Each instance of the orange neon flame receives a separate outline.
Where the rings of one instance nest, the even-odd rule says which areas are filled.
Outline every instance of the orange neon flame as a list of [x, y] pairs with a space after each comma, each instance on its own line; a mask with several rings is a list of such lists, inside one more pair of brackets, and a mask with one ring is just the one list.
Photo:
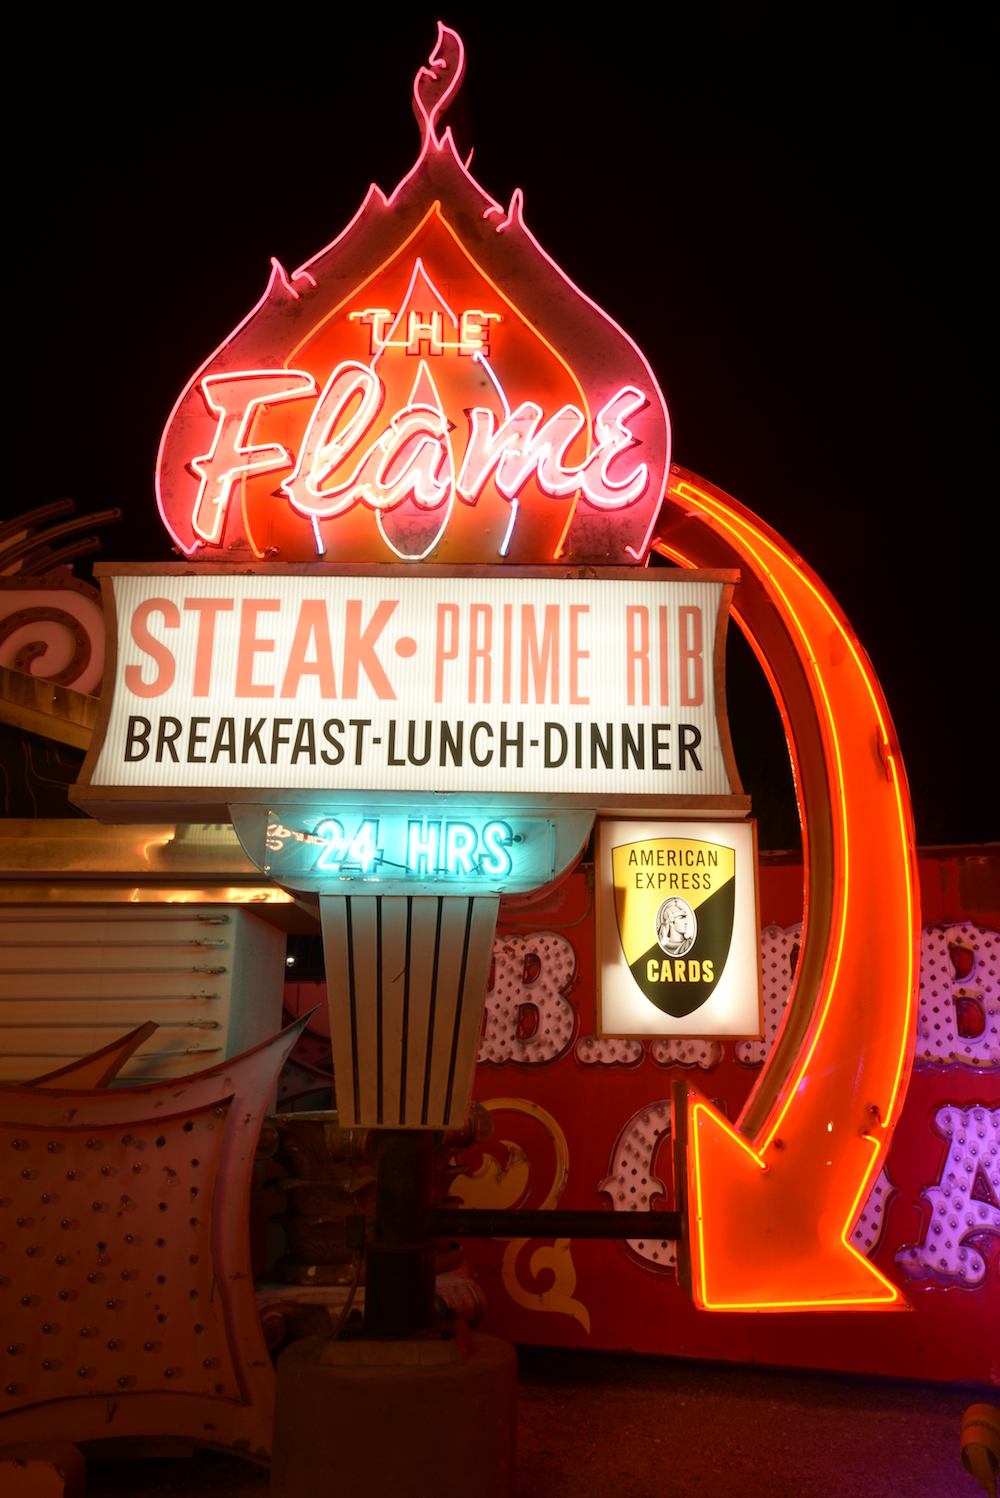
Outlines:
[[[670, 493], [688, 517], [723, 539], [758, 582], [786, 629], [804, 668], [823, 741], [832, 828], [833, 919], [810, 1025], [785, 1079], [763, 1074], [735, 1128], [693, 1090], [688, 1094], [688, 1167], [694, 1298], [705, 1310], [904, 1308], [902, 1292], [852, 1246], [849, 1236], [862, 1198], [887, 1153], [913, 1059], [912, 1019], [916, 980], [915, 858], [911, 808], [891, 721], [877, 679], [831, 595], [785, 543], [746, 510], [699, 481], [673, 480]], [[687, 566], [706, 565], [702, 547], [664, 542], [657, 548]], [[794, 760], [796, 713], [781, 704]], [[800, 775], [796, 776], [805, 836], [808, 830]], [[739, 614], [739, 592], [734, 613], [752, 639], [752, 625]], [[764, 1117], [758, 1128], [750, 1122], [751, 1107]]]

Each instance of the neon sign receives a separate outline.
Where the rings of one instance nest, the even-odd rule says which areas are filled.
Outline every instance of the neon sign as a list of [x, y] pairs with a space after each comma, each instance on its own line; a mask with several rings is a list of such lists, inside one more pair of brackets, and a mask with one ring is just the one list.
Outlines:
[[849, 1240], [859, 1207], [885, 1159], [905, 1095], [914, 1049], [912, 1014], [918, 977], [915, 840], [905, 773], [888, 708], [869, 661], [833, 597], [787, 542], [738, 502], [691, 474], [676, 470], [660, 527], [659, 550], [683, 566], [739, 564], [743, 578], [732, 612], [761, 661], [781, 709], [795, 771], [807, 872], [804, 942], [784, 1026], [741, 1115], [731, 1124], [692, 1088], [687, 1096], [687, 1184], [691, 1215], [690, 1287], [697, 1305], [707, 1310], [905, 1309], [904, 1295]]
[[632, 340], [564, 276], [526, 229], [520, 190], [506, 212], [473, 178], [439, 120], [461, 84], [465, 52], [456, 33], [440, 25], [437, 47], [414, 83], [414, 103], [423, 139], [415, 166], [389, 197], [373, 186], [343, 234], [289, 277], [276, 261], [262, 300], [194, 375], [170, 414], [157, 459], [156, 488], [159, 510], [180, 554], [200, 562], [239, 560], [523, 563], [571, 560], [626, 566], [645, 561], [670, 465], [670, 420], [653, 372]]
[[[701, 765], [684, 754], [709, 742], [707, 639], [695, 607], [629, 601], [614, 631], [585, 632], [599, 611], [570, 604], [546, 655], [550, 601], [529, 617], [502, 598], [435, 599], [423, 626], [396, 633], [404, 611], [363, 592], [376, 569], [353, 584], [341, 618], [316, 583], [360, 563], [584, 564], [571, 585], [611, 593], [619, 578], [581, 572], [645, 563], [651, 546], [684, 568], [740, 569], [732, 612], [760, 658], [782, 712], [794, 765], [807, 861], [807, 916], [793, 1002], [766, 1066], [735, 1128], [694, 1093], [684, 1109], [692, 1232], [691, 1285], [697, 1305], [710, 1310], [901, 1307], [902, 1295], [848, 1240], [858, 1205], [886, 1156], [913, 1060], [910, 1019], [917, 973], [912, 812], [891, 718], [869, 662], [834, 600], [787, 543], [730, 497], [670, 466], [669, 416], [652, 371], [633, 341], [563, 275], [527, 230], [519, 190], [506, 210], [472, 179], [441, 120], [461, 81], [465, 55], [456, 33], [440, 25], [436, 49], [413, 85], [422, 145], [416, 164], [390, 196], [373, 187], [345, 232], [290, 277], [275, 261], [263, 299], [193, 376], [170, 414], [157, 460], [159, 510], [185, 562], [153, 581], [115, 576], [120, 679], [83, 771], [81, 806], [142, 805], [162, 786], [165, 804], [227, 804], [251, 857], [296, 888], [330, 890], [330, 881], [396, 879], [392, 890], [515, 889], [529, 846], [500, 835], [515, 813], [482, 796], [559, 794], [572, 768], [581, 794], [608, 808], [611, 797], [685, 795]], [[311, 823], [251, 801], [285, 765], [298, 767], [299, 807], [312, 795]], [[380, 753], [378, 794], [394, 795], [395, 832], [358, 799], [373, 792], [368, 754]], [[213, 639], [234, 641], [235, 682], [212, 693]], [[646, 986], [678, 981], [677, 957], [648, 953], [641, 969]], [[229, 698], [274, 698], [274, 717], [232, 710]], [[722, 793], [738, 786], [722, 739], [714, 756]], [[315, 812], [332, 785], [358, 809]], [[442, 789], [474, 799], [436, 815]], [[269, 825], [290, 829], [278, 850], [263, 848]], [[406, 670], [375, 650], [382, 631]], [[591, 678], [601, 648], [618, 664]], [[237, 592], [221, 585], [238, 570], [250, 576]], [[300, 576], [309, 591], [285, 610]], [[209, 563], [193, 581], [189, 561]]]
[[726, 797], [740, 789], [717, 685], [723, 666], [729, 602], [737, 574], [623, 568], [617, 576], [459, 576], [433, 568], [384, 567], [361, 577], [348, 570], [243, 573], [175, 564], [148, 577], [116, 573], [109, 578], [108, 613], [115, 621], [115, 693], [90, 781], [140, 801], [154, 786], [233, 799], [276, 787], [330, 793], [546, 794], [550, 807], [569, 794]]
[[234, 824], [248, 854], [272, 877], [291, 889], [325, 895], [479, 895], [512, 894], [544, 886], [571, 864], [589, 835], [593, 815], [588, 811], [562, 812], [558, 818], [516, 809], [500, 801], [476, 804], [461, 802], [434, 805], [432, 798], [421, 798], [409, 808], [389, 802], [359, 801], [319, 810], [293, 806], [234, 808]]

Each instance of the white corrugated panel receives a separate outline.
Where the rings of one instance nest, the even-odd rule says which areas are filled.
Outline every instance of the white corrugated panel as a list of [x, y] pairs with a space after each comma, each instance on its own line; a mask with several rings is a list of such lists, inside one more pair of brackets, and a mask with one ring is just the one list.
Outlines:
[[0, 1081], [23, 1082], [65, 1066], [151, 1019], [159, 1028], [122, 1069], [118, 1080], [133, 1083], [184, 1075], [234, 1055], [280, 1027], [285, 935], [243, 909], [214, 905], [8, 907], [0, 909]]

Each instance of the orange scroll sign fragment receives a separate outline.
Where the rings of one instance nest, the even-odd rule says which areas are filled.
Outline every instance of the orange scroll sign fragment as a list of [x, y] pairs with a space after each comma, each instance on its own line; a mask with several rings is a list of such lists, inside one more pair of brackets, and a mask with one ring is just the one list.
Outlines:
[[705, 1310], [879, 1309], [906, 1308], [901, 1292], [849, 1243], [858, 1207], [886, 1155], [912, 1066], [912, 1015], [918, 971], [914, 840], [909, 797], [893, 725], [873, 669], [831, 594], [781, 537], [738, 503], [698, 478], [674, 469], [656, 550], [685, 566], [740, 565], [743, 577], [732, 610], [766, 671], [781, 709], [793, 763], [808, 874], [804, 942], [786, 1023], [735, 1128], [695, 1091], [687, 1090], [692, 1294]]

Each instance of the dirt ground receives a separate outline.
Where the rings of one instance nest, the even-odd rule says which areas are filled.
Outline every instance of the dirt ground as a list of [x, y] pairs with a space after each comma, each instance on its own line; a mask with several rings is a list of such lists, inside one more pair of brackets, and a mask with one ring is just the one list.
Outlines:
[[[962, 1411], [972, 1402], [998, 1402], [996, 1391], [613, 1355], [527, 1348], [519, 1350], [518, 1498], [805, 1498], [976, 1498], [981, 1490], [959, 1465], [958, 1441]], [[189, 1498], [264, 1498], [268, 1474], [238, 1460], [203, 1452], [187, 1459], [89, 1461], [87, 1497], [177, 1494]]]

